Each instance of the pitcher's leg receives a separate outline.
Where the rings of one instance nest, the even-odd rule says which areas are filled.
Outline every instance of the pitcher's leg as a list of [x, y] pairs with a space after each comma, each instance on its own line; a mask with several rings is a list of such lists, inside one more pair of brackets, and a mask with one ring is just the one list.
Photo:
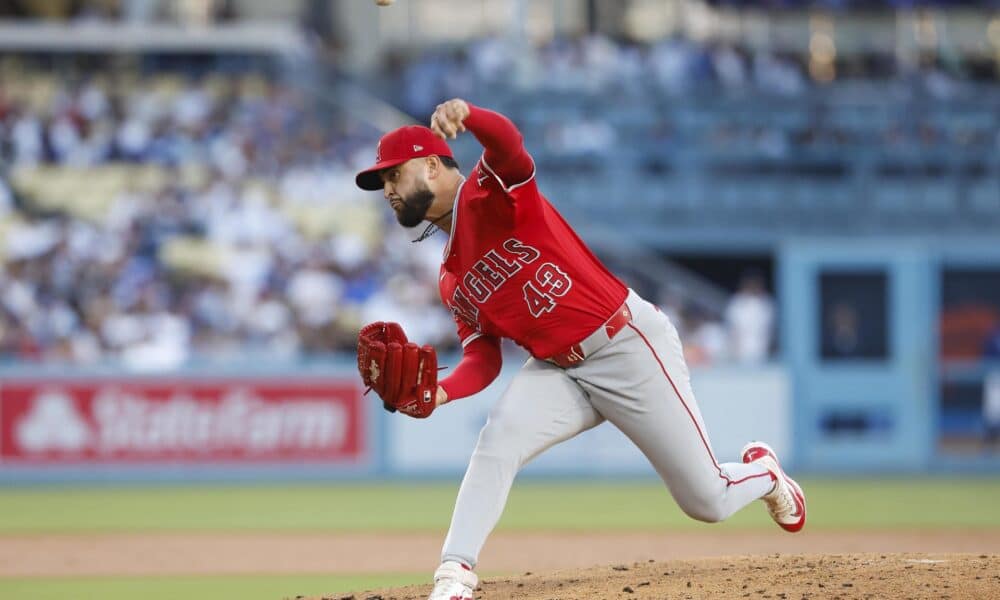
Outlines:
[[[622, 337], [597, 355], [588, 380], [580, 383], [590, 394], [595, 407], [637, 445], [651, 462], [682, 509], [691, 517], [708, 522], [720, 521], [772, 490], [774, 483], [770, 473], [759, 464], [719, 463], [714, 455], [708, 434], [689, 382], [689, 376], [676, 330], [667, 318], [643, 301], [644, 307], [633, 307], [634, 319]], [[607, 367], [616, 362], [642, 372], [632, 371], [629, 379], [614, 376], [614, 370]]]
[[500, 518], [516, 473], [530, 460], [548, 448], [599, 424], [604, 420], [592, 407], [584, 391], [559, 368], [545, 362], [530, 359], [492, 410], [482, 431], [460, 488], [450, 528], [442, 552], [442, 561], [455, 560], [474, 568], [485, 540]]

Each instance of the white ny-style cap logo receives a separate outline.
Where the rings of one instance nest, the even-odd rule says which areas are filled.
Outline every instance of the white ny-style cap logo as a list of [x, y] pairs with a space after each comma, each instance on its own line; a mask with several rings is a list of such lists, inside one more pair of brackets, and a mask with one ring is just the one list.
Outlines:
[[376, 152], [376, 162], [380, 162], [382, 160], [381, 157], [381, 140], [380, 140], [377, 145]]

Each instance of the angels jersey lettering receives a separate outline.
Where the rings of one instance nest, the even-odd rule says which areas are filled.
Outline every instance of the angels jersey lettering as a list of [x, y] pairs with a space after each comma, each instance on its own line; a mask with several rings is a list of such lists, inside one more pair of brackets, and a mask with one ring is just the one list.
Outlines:
[[528, 181], [506, 188], [481, 159], [460, 188], [455, 203], [451, 234], [442, 265], [439, 286], [442, 299], [454, 316], [463, 345], [481, 335], [510, 338], [538, 358], [546, 358], [563, 351], [582, 340], [603, 324], [625, 300], [628, 289], [603, 266], [538, 190], [533, 175]]

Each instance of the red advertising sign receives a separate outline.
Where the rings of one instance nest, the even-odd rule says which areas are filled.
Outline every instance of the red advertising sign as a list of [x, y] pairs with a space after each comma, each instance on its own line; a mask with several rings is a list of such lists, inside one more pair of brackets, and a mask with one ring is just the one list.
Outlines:
[[258, 463], [308, 460], [358, 462], [366, 457], [364, 418], [359, 390], [346, 380], [311, 380], [303, 383], [284, 380], [197, 380], [100, 380], [54, 381], [17, 380], [0, 382], [0, 461], [38, 464], [162, 462], [181, 463], [220, 462]]

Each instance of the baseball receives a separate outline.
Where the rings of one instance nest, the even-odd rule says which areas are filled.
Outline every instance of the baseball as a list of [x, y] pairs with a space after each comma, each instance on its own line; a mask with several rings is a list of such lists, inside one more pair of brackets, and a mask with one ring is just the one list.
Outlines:
[[389, 6], [393, 4], [395, 0], [374, 0], [376, 5], [384, 7]]

